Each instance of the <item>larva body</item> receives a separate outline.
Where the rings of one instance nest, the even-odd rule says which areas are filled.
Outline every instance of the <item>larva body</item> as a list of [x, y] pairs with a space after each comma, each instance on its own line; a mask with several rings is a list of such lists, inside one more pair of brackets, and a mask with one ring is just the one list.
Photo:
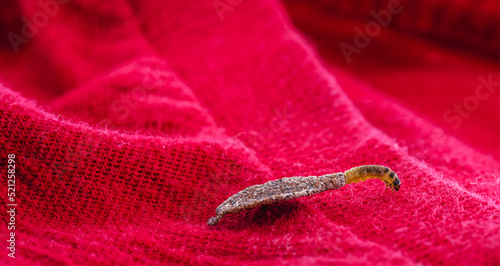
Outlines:
[[308, 196], [328, 190], [337, 189], [347, 184], [363, 181], [376, 178], [385, 182], [388, 187], [395, 190], [399, 190], [400, 186], [400, 181], [397, 176], [393, 171], [386, 167], [375, 165], [370, 165], [352, 168], [344, 173], [329, 174], [321, 176], [297, 177], [287, 177], [265, 183], [264, 184], [251, 186], [233, 195], [216, 208], [216, 216], [211, 218], [207, 222], [208, 225], [216, 225], [226, 214], [237, 213], [263, 205], [279, 202], [299, 197]]
[[352, 168], [344, 173], [345, 178], [347, 184], [359, 182], [364, 181], [370, 179], [380, 179], [391, 189], [398, 191], [400, 187], [401, 183], [396, 173], [387, 167], [376, 165], [366, 165]]

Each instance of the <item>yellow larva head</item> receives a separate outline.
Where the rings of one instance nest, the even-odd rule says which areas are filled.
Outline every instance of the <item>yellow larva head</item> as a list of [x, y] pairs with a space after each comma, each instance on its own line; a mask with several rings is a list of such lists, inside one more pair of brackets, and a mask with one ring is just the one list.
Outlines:
[[401, 184], [400, 180], [395, 172], [394, 172], [386, 167], [385, 169], [388, 169], [388, 177], [389, 181], [384, 181], [390, 188], [396, 190], [394, 191], [398, 191], [400, 188]]

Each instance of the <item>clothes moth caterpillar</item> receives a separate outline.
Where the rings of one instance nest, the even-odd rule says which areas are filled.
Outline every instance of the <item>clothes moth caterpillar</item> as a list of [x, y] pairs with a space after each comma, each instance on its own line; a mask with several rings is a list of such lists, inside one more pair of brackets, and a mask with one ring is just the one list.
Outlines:
[[344, 175], [347, 184], [359, 182], [364, 181], [370, 179], [381, 179], [386, 185], [390, 189], [397, 191], [399, 190], [401, 183], [396, 173], [387, 167], [375, 165], [366, 165], [352, 168], [344, 173]]
[[215, 225], [227, 214], [234, 214], [263, 205], [279, 202], [299, 197], [308, 196], [328, 190], [338, 189], [347, 184], [354, 183], [371, 179], [380, 179], [385, 182], [387, 187], [390, 189], [398, 191], [400, 187], [401, 183], [395, 172], [384, 166], [372, 165], [367, 165], [353, 168], [343, 173], [328, 174], [321, 176], [297, 177], [287, 177], [272, 181], [259, 185], [250, 186], [230, 197], [216, 208], [216, 216], [211, 218], [207, 222], [208, 225]]

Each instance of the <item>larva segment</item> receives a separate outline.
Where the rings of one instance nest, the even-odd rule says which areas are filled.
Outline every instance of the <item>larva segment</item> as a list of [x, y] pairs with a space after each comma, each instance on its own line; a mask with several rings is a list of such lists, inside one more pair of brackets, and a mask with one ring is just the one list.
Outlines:
[[338, 189], [346, 184], [343, 172], [334, 174], [329, 174], [321, 176], [297, 177], [287, 177], [262, 184], [249, 187], [232, 196], [217, 207], [216, 212], [216, 216], [209, 219], [207, 225], [214, 225], [218, 223], [225, 214], [237, 213], [263, 205], [269, 204], [300, 197], [307, 196], [333, 189]]
[[398, 191], [400, 187], [401, 183], [396, 173], [387, 167], [376, 165], [366, 165], [352, 168], [344, 173], [346, 180], [347, 184], [359, 182], [364, 181], [370, 179], [380, 179], [385, 182], [387, 187], [394, 190]]

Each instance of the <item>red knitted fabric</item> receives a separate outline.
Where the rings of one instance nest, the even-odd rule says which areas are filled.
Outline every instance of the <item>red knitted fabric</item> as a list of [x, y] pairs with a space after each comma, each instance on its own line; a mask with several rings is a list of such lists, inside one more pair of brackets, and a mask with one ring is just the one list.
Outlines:
[[[273, 1], [217, 0], [213, 1], [63, 0], [20, 1], [8, 0], [0, 11], [0, 127], [1, 216], [2, 264], [185, 264], [450, 264], [500, 264], [500, 52], [500, 4], [491, 0], [355, 1]], [[388, 166], [397, 173], [403, 183], [399, 192], [386, 191], [379, 179], [348, 185], [340, 189], [263, 207], [224, 217], [216, 227], [205, 224], [220, 203], [245, 187], [288, 176], [305, 176], [341, 172], [366, 163]], [[9, 230], [8, 182], [9, 154], [15, 154], [15, 230]], [[15, 258], [10, 258], [7, 239], [15, 231]]]

